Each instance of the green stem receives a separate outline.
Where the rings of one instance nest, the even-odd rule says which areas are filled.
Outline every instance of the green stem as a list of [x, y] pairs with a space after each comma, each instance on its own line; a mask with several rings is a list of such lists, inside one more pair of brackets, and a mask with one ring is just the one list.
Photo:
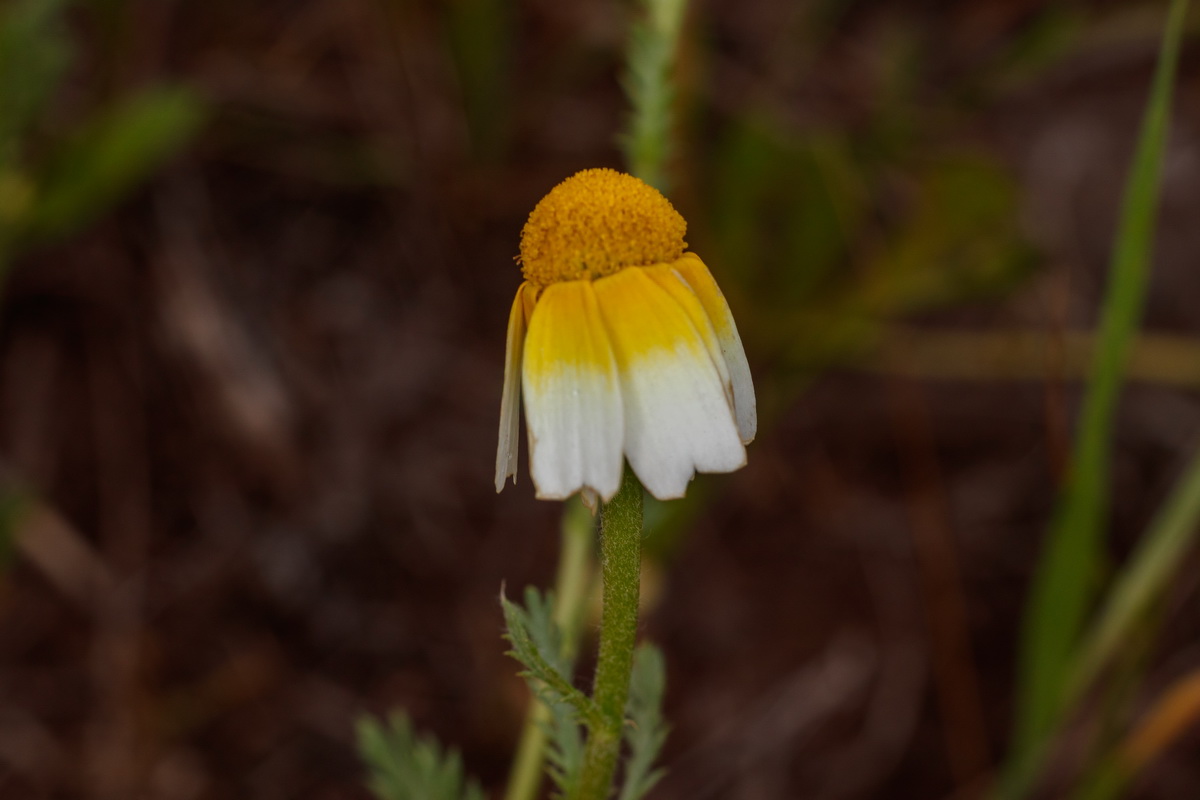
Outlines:
[[[559, 561], [555, 585], [554, 620], [562, 634], [562, 654], [573, 659], [582, 632], [583, 610], [593, 580], [591, 558], [595, 525], [591, 514], [577, 498], [564, 508]], [[533, 800], [542, 784], [544, 755], [547, 736], [546, 725], [550, 719], [549, 707], [535, 697], [531, 697], [524, 725], [503, 800]]]
[[603, 584], [603, 602], [598, 659], [592, 696], [600, 713], [600, 719], [589, 731], [578, 791], [571, 800], [605, 800], [609, 797], [620, 747], [631, 674], [638, 617], [641, 542], [643, 518], [643, 490], [632, 470], [626, 468], [620, 489], [611, 501], [603, 506], [601, 514], [601, 568]]
[[675, 88], [671, 79], [671, 72], [675, 61], [687, 0], [642, 0], [641, 5], [645, 17], [634, 22], [627, 52], [627, 63], [623, 81], [631, 106], [631, 114], [620, 141], [630, 172], [664, 193], [668, 193], [666, 166], [670, 154], [672, 117]]

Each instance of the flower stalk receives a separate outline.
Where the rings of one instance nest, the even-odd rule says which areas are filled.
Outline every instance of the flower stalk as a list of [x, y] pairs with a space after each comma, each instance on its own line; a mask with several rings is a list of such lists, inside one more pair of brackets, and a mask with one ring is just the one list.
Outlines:
[[609, 797], [621, 743], [638, 622], [641, 545], [643, 517], [643, 489], [634, 472], [626, 467], [619, 490], [601, 510], [601, 569], [603, 588], [603, 605], [598, 658], [592, 697], [600, 712], [600, 721], [589, 730], [577, 796], [569, 800], [605, 800]]

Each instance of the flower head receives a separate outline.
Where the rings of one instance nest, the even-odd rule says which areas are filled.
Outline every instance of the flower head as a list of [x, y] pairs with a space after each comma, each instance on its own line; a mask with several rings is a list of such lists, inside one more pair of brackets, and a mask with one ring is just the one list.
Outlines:
[[525, 278], [539, 287], [562, 281], [596, 279], [613, 274], [626, 267], [675, 262], [685, 251], [686, 221], [660, 192], [635, 177], [609, 169], [589, 169], [579, 173], [556, 186], [537, 204], [522, 231], [519, 258]]
[[519, 288], [510, 314], [496, 475], [497, 492], [517, 470], [518, 407], [524, 395], [532, 474], [538, 497], [560, 499], [582, 490], [609, 500], [618, 488], [625, 458], [644, 485], [659, 500], [681, 497], [695, 472], [729, 472], [745, 464], [745, 448], [756, 432], [755, 396], [742, 345], [727, 303], [704, 263], [685, 248], [686, 222], [662, 194], [636, 178], [608, 169], [589, 169], [559, 184], [537, 204], [522, 232], [519, 260], [526, 280]]

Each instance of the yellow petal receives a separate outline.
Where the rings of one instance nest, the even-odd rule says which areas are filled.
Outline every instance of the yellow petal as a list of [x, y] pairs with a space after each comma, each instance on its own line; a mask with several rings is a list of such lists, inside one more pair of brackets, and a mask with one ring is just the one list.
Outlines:
[[520, 387], [523, 348], [526, 328], [526, 295], [532, 293], [532, 285], [525, 281], [518, 289], [511, 308], [507, 331], [505, 370], [501, 404], [495, 479], [496, 491], [501, 492], [509, 476], [513, 477], [514, 485], [518, 468]]
[[688, 283], [672, 265], [664, 264], [646, 268], [645, 273], [650, 277], [677, 302], [699, 334], [718, 374], [732, 413], [734, 406], [732, 385], [726, 363], [719, 342], [712, 324], [703, 306]]
[[600, 313], [591, 281], [567, 281], [547, 286], [538, 298], [531, 317], [524, 347], [523, 388], [530, 447], [531, 473], [539, 498], [562, 499], [588, 487], [608, 501], [619, 488], [622, 468], [623, 411], [615, 358]]

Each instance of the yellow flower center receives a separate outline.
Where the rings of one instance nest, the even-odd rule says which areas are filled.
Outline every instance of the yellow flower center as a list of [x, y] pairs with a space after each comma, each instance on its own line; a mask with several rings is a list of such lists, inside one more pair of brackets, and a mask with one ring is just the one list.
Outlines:
[[685, 248], [686, 221], [660, 192], [633, 176], [605, 168], [583, 170], [554, 187], [535, 207], [522, 231], [519, 260], [525, 278], [541, 287], [555, 282], [600, 278], [630, 266], [642, 266], [678, 260]]

